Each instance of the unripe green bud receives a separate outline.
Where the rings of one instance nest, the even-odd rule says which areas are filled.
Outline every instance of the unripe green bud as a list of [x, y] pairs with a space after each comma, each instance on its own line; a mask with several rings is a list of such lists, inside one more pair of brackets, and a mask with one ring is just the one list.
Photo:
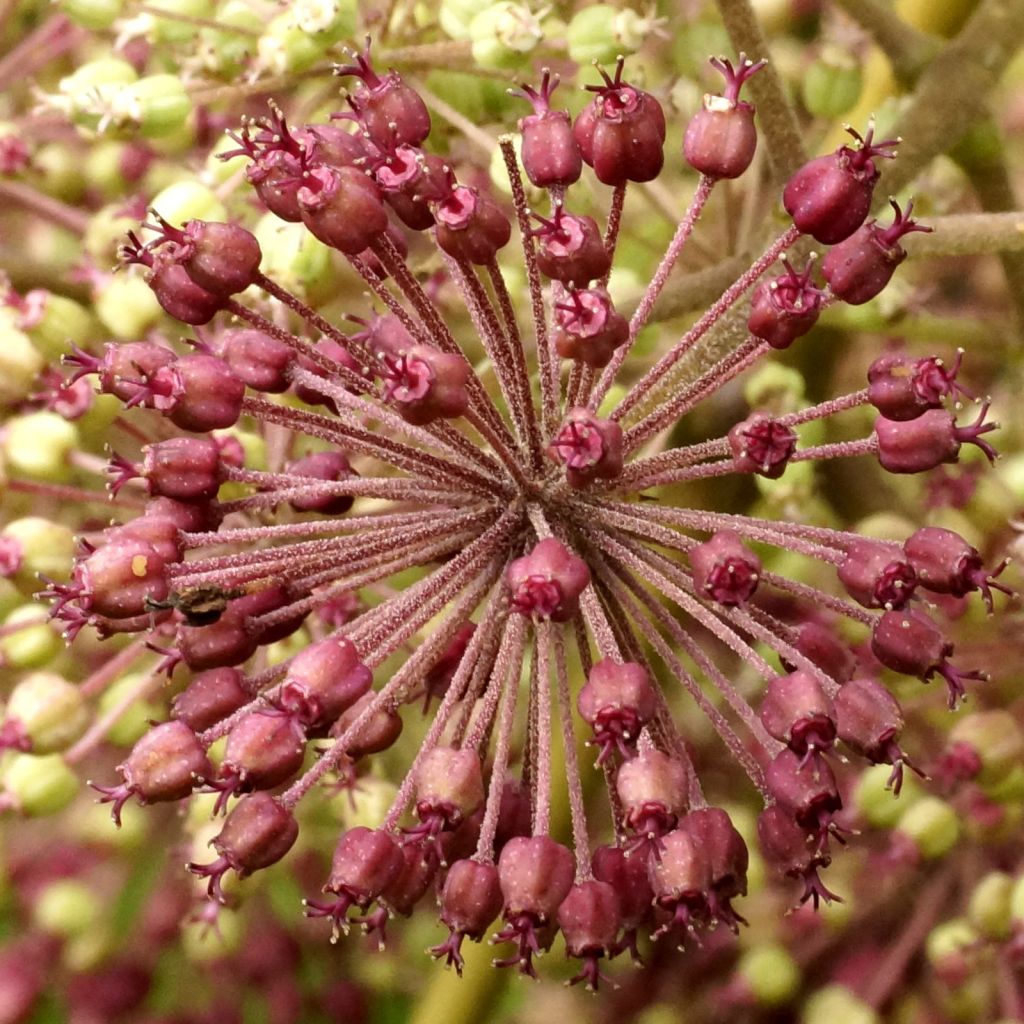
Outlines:
[[177, 75], [161, 74], [141, 78], [119, 94], [115, 102], [115, 121], [120, 125], [137, 131], [147, 138], [159, 138], [171, 135], [185, 126], [192, 109], [192, 103], [181, 80]]
[[45, 607], [34, 602], [20, 606], [4, 618], [4, 627], [14, 626], [23, 623], [32, 623], [0, 637], [0, 654], [6, 666], [23, 669], [39, 668], [45, 665], [61, 651], [63, 645], [60, 637], [51, 624], [45, 621]]
[[[151, 722], [165, 720], [168, 714], [162, 703], [157, 703], [140, 695], [127, 707], [108, 730], [107, 741], [115, 745], [124, 747], [131, 746], [149, 730]], [[133, 692], [137, 693], [149, 677], [148, 673], [129, 673], [107, 688], [98, 702], [97, 716], [102, 717], [124, 702]], [[158, 689], [158, 682], [150, 689]]]
[[94, 319], [86, 308], [72, 299], [52, 292], [38, 293], [43, 302], [34, 318], [35, 322], [22, 325], [33, 344], [46, 360], [55, 362], [70, 351], [71, 343], [85, 345], [95, 334], [97, 326]]
[[963, 953], [979, 941], [979, 935], [966, 918], [955, 918], [936, 925], [928, 935], [925, 945], [926, 956], [933, 965], [937, 965], [945, 958]]
[[1013, 768], [1019, 764], [1024, 756], [1024, 734], [1013, 716], [1005, 710], [995, 709], [968, 714], [957, 720], [950, 732], [949, 745], [964, 743], [975, 751], [981, 762], [981, 769], [975, 781], [983, 787], [999, 784]]
[[1024, 925], [1024, 874], [1014, 879], [1009, 898], [1011, 920], [1013, 924], [1019, 927]]
[[103, 132], [115, 119], [116, 105], [125, 88], [135, 82], [138, 76], [133, 66], [126, 61], [112, 57], [105, 57], [79, 66], [75, 72], [61, 80], [58, 85], [60, 96], [51, 97], [51, 104], [70, 117], [74, 124], [90, 132]]
[[823, 49], [821, 56], [805, 70], [802, 80], [802, 97], [807, 110], [814, 116], [831, 119], [839, 118], [853, 108], [859, 99], [863, 84], [860, 63], [851, 53], [838, 47], [828, 46]]
[[875, 1010], [856, 996], [849, 989], [834, 983], [818, 990], [807, 999], [801, 1019], [802, 1024], [835, 1024], [840, 1021], [844, 1024], [880, 1024], [881, 1018]]
[[360, 779], [356, 787], [339, 791], [330, 801], [332, 808], [343, 827], [349, 829], [360, 827], [376, 828], [387, 813], [398, 791], [394, 784], [382, 778], [371, 776]]
[[231, 954], [239, 949], [245, 933], [238, 913], [224, 908], [218, 908], [215, 928], [210, 923], [200, 920], [190, 919], [183, 924], [181, 931], [181, 947], [185, 955], [191, 962], [200, 964], [213, 962]]
[[331, 250], [311, 234], [304, 224], [283, 222], [269, 212], [257, 222], [254, 231], [263, 253], [262, 272], [274, 279], [284, 288], [315, 304], [320, 300], [333, 297], [337, 280]]
[[744, 398], [752, 409], [762, 410], [776, 416], [790, 413], [803, 406], [806, 387], [805, 379], [798, 369], [771, 362], [759, 367], [746, 381], [743, 391]]
[[273, 75], [297, 73], [307, 70], [323, 57], [326, 48], [331, 42], [306, 33], [293, 26], [290, 14], [284, 13], [272, 19], [267, 25], [257, 44], [258, 63], [261, 68]]
[[67, 477], [69, 468], [68, 457], [80, 444], [77, 428], [74, 423], [51, 411], [44, 410], [10, 418], [6, 424], [6, 432], [3, 439], [3, 447], [9, 466], [18, 473], [42, 480], [58, 481]]
[[[202, 28], [197, 45], [197, 51], [203, 66], [214, 72], [229, 76], [239, 73], [248, 61], [256, 53], [257, 41], [253, 33], [262, 32], [264, 21], [252, 7], [248, 0], [228, 0], [216, 10], [215, 19], [223, 28]], [[233, 142], [225, 138], [224, 142], [234, 146]], [[230, 31], [233, 27], [242, 31]]]
[[[126, 215], [123, 201], [113, 203], [100, 209], [91, 215], [83, 240], [84, 250], [101, 266], [112, 266], [116, 263], [118, 247], [125, 241], [126, 231], [138, 229], [138, 218]], [[113, 147], [122, 143], [112, 142]]]
[[123, 404], [115, 395], [95, 394], [88, 410], [75, 422], [84, 446], [88, 448], [101, 448], [109, 440], [109, 431], [112, 424], [123, 412]]
[[1008, 873], [993, 871], [983, 877], [972, 892], [968, 905], [967, 916], [971, 925], [986, 938], [998, 941], [1008, 938], [1011, 932], [1011, 897], [1014, 887], [1014, 880]]
[[94, 299], [94, 308], [104, 326], [117, 338], [124, 341], [137, 340], [163, 318], [163, 311], [151, 289], [141, 275], [121, 273], [106, 279], [99, 288]]
[[183, 227], [186, 222], [193, 219], [220, 222], [228, 220], [227, 210], [223, 203], [210, 188], [192, 179], [179, 181], [162, 190], [153, 199], [151, 205], [164, 219], [174, 226]]
[[774, 943], [762, 943], [743, 953], [736, 966], [736, 971], [743, 980], [758, 1003], [769, 1007], [782, 1005], [790, 1001], [798, 990], [802, 978], [799, 966], [785, 947]]
[[33, 590], [39, 589], [37, 573], [58, 580], [69, 578], [75, 555], [75, 542], [73, 532], [66, 526], [41, 517], [31, 516], [11, 521], [3, 529], [0, 536], [16, 539], [21, 547], [21, 565], [16, 576], [17, 581]]
[[37, 377], [45, 365], [45, 360], [26, 333], [17, 328], [9, 311], [1, 311], [0, 316], [0, 405], [11, 405], [24, 400], [32, 391]]
[[939, 859], [953, 848], [960, 836], [960, 825], [957, 813], [951, 805], [937, 797], [926, 795], [906, 810], [897, 823], [896, 830], [911, 841], [924, 860]]
[[289, 7], [289, 13], [293, 26], [305, 34], [317, 37], [322, 42], [334, 42], [354, 36], [356, 32], [358, 10], [355, 0], [293, 0]]
[[[69, 203], [81, 201], [86, 188], [86, 182], [83, 172], [83, 163], [79, 154], [65, 143], [53, 143], [39, 146], [33, 153], [32, 160], [33, 180], [46, 192]], [[49, 99], [53, 106], [53, 97]]]
[[125, 0], [59, 0], [58, 6], [65, 15], [78, 25], [94, 31], [109, 29], [122, 14]]
[[474, 60], [483, 67], [500, 68], [516, 67], [522, 60], [522, 55], [531, 52], [544, 37], [540, 21], [525, 5], [505, 0], [480, 11], [473, 19], [469, 30]]
[[892, 765], [872, 765], [860, 774], [853, 796], [853, 803], [864, 820], [874, 828], [892, 828], [911, 805], [919, 801], [923, 795], [921, 785], [910, 772], [903, 772], [903, 785], [898, 798], [893, 796], [892, 789], [889, 785], [889, 777], [892, 773]]
[[916, 525], [906, 518], [891, 512], [879, 512], [866, 517], [858, 521], [855, 527], [857, 534], [866, 538], [881, 540], [894, 540], [902, 543], [916, 530]]
[[491, 4], [494, 0], [441, 0], [440, 6], [438, 10], [438, 20], [443, 31], [453, 39], [465, 40], [470, 38], [470, 25], [474, 18], [485, 8]]
[[990, 799], [1000, 804], [1009, 805], [1019, 804], [1024, 801], [1024, 766], [1017, 764], [1009, 772], [998, 781], [982, 787], [985, 795]]
[[9, 756], [5, 763], [0, 778], [4, 789], [13, 799], [20, 813], [29, 817], [40, 817], [57, 813], [72, 801], [79, 790], [79, 780], [58, 754], [41, 755], [18, 753]]
[[165, 17], [149, 12], [152, 22], [152, 27], [149, 36], [153, 43], [179, 45], [190, 43], [199, 31], [199, 26], [185, 19], [192, 18], [209, 18], [211, 13], [208, 0], [160, 0], [159, 9], [168, 13], [180, 15], [180, 18]]
[[566, 31], [566, 38], [570, 59], [581, 65], [588, 65], [594, 61], [601, 63], [613, 63], [619, 55], [626, 55], [637, 51], [656, 24], [656, 20], [645, 18], [628, 8], [620, 9], [608, 4], [592, 4], [582, 8], [571, 18]]
[[26, 675], [15, 686], [8, 701], [7, 717], [18, 721], [32, 742], [32, 752], [38, 754], [53, 753], [67, 748], [85, 731], [90, 719], [89, 711], [78, 687], [53, 672], [40, 671]]
[[43, 930], [57, 936], [68, 939], [80, 935], [94, 927], [102, 912], [100, 898], [86, 882], [73, 878], [63, 878], [49, 884], [40, 895], [33, 909], [34, 923]]

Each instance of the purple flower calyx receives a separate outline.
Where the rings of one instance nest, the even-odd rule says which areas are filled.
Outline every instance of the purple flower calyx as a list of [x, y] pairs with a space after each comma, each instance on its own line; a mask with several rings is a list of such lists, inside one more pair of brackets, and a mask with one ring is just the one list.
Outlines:
[[853, 138], [856, 145], [853, 147], [844, 145], [837, 151], [842, 162], [854, 173], [873, 179], [878, 173], [873, 162], [874, 158], [894, 159], [895, 151], [902, 141], [899, 137], [878, 142], [874, 141], [875, 127], [873, 121], [868, 124], [867, 133], [863, 136], [852, 127], [846, 124], [845, 129]]

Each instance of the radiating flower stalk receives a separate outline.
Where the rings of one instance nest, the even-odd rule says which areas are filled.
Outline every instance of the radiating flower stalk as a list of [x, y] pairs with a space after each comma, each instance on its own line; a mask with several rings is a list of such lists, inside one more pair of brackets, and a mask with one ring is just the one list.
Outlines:
[[[159, 330], [100, 345], [80, 334], [61, 362], [30, 366], [45, 443], [107, 483], [116, 523], [88, 522], [68, 577], [46, 566], [46, 548], [71, 539], [27, 518], [0, 535], [1, 574], [42, 573], [51, 617], [91, 666], [80, 684], [37, 670], [17, 683], [0, 722], [4, 809], [36, 815], [74, 793], [73, 768], [93, 758], [123, 715], [174, 683], [170, 716], [143, 729], [111, 778], [94, 768], [91, 784], [119, 827], [130, 803], [183, 805], [212, 813], [211, 856], [190, 853], [201, 923], [214, 929], [256, 876], [322, 840], [314, 805], [359, 795], [406, 729], [417, 734], [385, 807], [336, 835], [330, 869], [297, 907], [335, 942], [355, 925], [384, 945], [392, 922], [437, 899], [439, 922], [428, 953], [462, 975], [468, 940], [494, 943], [494, 965], [536, 977], [536, 960], [561, 937], [577, 985], [630, 984], [609, 962], [622, 955], [658, 971], [676, 946], [710, 968], [744, 926], [751, 855], [785, 878], [798, 958], [811, 910], [845, 899], [862, 842], [887, 886], [904, 882], [956, 843], [955, 814], [980, 823], [1024, 745], [1012, 714], [989, 709], [962, 717], [942, 752], [903, 735], [910, 713], [943, 701], [897, 677], [940, 685], [953, 712], [988, 681], [943, 611], [977, 604], [993, 615], [1013, 596], [1007, 565], [944, 524], [861, 534], [794, 517], [704, 507], [705, 482], [753, 481], [770, 488], [812, 467], [868, 464], [901, 478], [953, 466], [941, 487], [972, 492], [997, 456], [989, 411], [963, 349], [920, 355], [889, 347], [863, 368], [863, 387], [816, 403], [755, 402], [721, 433], [679, 444], [677, 426], [777, 352], [799, 347], [824, 313], [865, 305], [884, 292], [906, 255], [903, 238], [928, 231], [906, 200], [873, 220], [881, 169], [900, 149], [869, 124], [832, 152], [805, 162], [783, 183], [778, 234], [671, 344], [648, 359], [641, 337], [681, 276], [703, 211], [751, 167], [759, 140], [749, 93], [766, 60], [712, 58], [720, 83], [685, 127], [681, 154], [666, 146], [666, 112], [622, 58], [592, 72], [587, 103], [575, 117], [559, 106], [559, 77], [547, 68], [515, 90], [521, 137], [497, 140], [507, 200], [434, 142], [430, 94], [376, 60], [369, 42], [333, 69], [348, 89], [341, 110], [307, 124], [273, 100], [231, 127], [220, 153], [261, 210], [342, 256], [363, 295], [340, 319], [275, 274], [268, 232], [152, 202], [127, 211], [119, 281], [145, 284], [166, 314], [193, 331], [177, 343]], [[933, 938], [954, 890], [969, 904], [970, 934], [998, 944], [1008, 992], [1024, 920], [1009, 863], [970, 890], [939, 868], [870, 981], [850, 989], [876, 1008], [920, 944], [951, 985], [970, 970], [968, 929]], [[623, 302], [613, 281], [642, 188], [684, 160], [700, 177], [638, 301]], [[65, 112], [101, 132], [135, 117], [148, 89], [140, 78], [130, 111], [120, 83]], [[765, 971], [797, 969], [776, 946], [762, 966], [749, 950], [719, 996], [729, 1007], [759, 999]], [[69, 448], [55, 423], [75, 423], [101, 402], [112, 412], [108, 460]], [[16, 484], [35, 498], [99, 505], [96, 492], [42, 478]], [[46, 300], [11, 289], [6, 304], [26, 332], [44, 321]], [[47, 612], [30, 606], [0, 634], [29, 643]], [[715, 734], [715, 753], [696, 747], [690, 700]], [[719, 765], [746, 775], [746, 790], [726, 800]], [[855, 831], [900, 823], [883, 848]], [[92, 718], [85, 702], [102, 693], [106, 710]], [[957, 465], [966, 444], [983, 458]], [[736, 804], [757, 803], [756, 825]]]

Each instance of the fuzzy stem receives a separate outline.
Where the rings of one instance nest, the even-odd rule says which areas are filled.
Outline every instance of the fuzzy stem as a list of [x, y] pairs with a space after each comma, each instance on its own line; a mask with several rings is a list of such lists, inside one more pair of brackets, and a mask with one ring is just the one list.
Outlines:
[[541, 641], [552, 625], [547, 621], [534, 622], [533, 664], [535, 668], [531, 678], [531, 692], [536, 709], [537, 723], [535, 756], [537, 767], [535, 782], [535, 801], [533, 811], [532, 832], [534, 836], [547, 835], [550, 830], [552, 783], [552, 716], [550, 666], [549, 661], [550, 645]]

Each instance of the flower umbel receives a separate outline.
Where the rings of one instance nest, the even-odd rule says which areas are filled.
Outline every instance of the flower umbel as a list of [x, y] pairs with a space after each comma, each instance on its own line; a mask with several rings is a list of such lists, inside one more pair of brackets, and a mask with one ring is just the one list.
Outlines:
[[[975, 423], [960, 426], [943, 401], [959, 393], [958, 364], [887, 356], [873, 365], [865, 389], [789, 413], [755, 409], [722, 436], [666, 449], [663, 432], [769, 352], [795, 343], [829, 303], [862, 303], [885, 287], [904, 254], [898, 239], [919, 228], [896, 203], [893, 226], [866, 225], [880, 160], [897, 145], [867, 136], [797, 170], [783, 196], [793, 221], [670, 349], [638, 376], [627, 361], [702, 211], [720, 181], [742, 175], [755, 153], [754, 109], [738, 93], [764, 62], [715, 60], [726, 95], [708, 98], [686, 134], [685, 156], [701, 174], [692, 202], [633, 313], [618, 311], [608, 286], [628, 184], [656, 179], [664, 164], [665, 116], [657, 97], [629, 83], [621, 59], [577, 120], [551, 108], [552, 76], [522, 90], [535, 112], [523, 118], [525, 174], [548, 192], [544, 210], [531, 210], [511, 138], [499, 140], [511, 184], [512, 210], [429, 152], [430, 115], [420, 95], [395, 72], [376, 73], [368, 48], [337, 74], [358, 79], [342, 122], [289, 126], [278, 109], [237, 133], [248, 179], [267, 208], [342, 254], [377, 303], [348, 334], [265, 273], [262, 247], [244, 225], [191, 220], [179, 227], [155, 212], [155, 239], [131, 237], [123, 258], [141, 266], [164, 311], [198, 329], [192, 354], [146, 340], [67, 360], [138, 414], [141, 460], [112, 455], [113, 490], [147, 498], [143, 511], [79, 556], [71, 582], [52, 585], [53, 611], [72, 637], [87, 622], [102, 634], [147, 633], [171, 674], [182, 661], [193, 674], [168, 723], [151, 729], [122, 764], [122, 784], [99, 788], [118, 816], [126, 801], [176, 801], [203, 787], [227, 813], [212, 864], [189, 864], [219, 902], [228, 871], [244, 877], [280, 861], [300, 838], [298, 804], [393, 743], [423, 698], [430, 723], [389, 809], [377, 823], [340, 836], [323, 900], [307, 900], [306, 914], [380, 933], [436, 887], [449, 937], [430, 951], [462, 970], [462, 939], [480, 940], [501, 916], [496, 941], [513, 944], [495, 963], [529, 974], [560, 928], [583, 983], [597, 987], [601, 962], [635, 946], [638, 930], [689, 944], [699, 932], [743, 923], [733, 903], [746, 893], [747, 848], [724, 809], [710, 806], [666, 692], [680, 686], [705, 714], [766, 805], [759, 827], [768, 860], [804, 884], [803, 901], [834, 898], [819, 876], [843, 838], [834, 744], [869, 762], [893, 765], [892, 787], [902, 784], [901, 711], [868, 658], [855, 662], [830, 627], [841, 620], [867, 641], [881, 667], [947, 683], [952, 707], [980, 674], [953, 663], [953, 645], [918, 596], [979, 593], [989, 609], [1001, 585], [973, 546], [948, 529], [885, 541], [802, 523], [701, 509], [663, 500], [661, 488], [731, 475], [779, 480], [798, 462], [872, 457], [896, 474], [956, 461], [965, 441], [992, 455], [985, 405]], [[741, 302], [749, 303], [748, 336], [684, 387], [665, 390], [673, 372]], [[612, 832], [604, 846], [586, 805], [576, 738], [593, 743], [610, 792]], [[876, 430], [857, 440], [808, 445], [799, 428], [873, 405]], [[773, 572], [758, 552], [782, 550], [833, 569], [846, 597]], [[607, 223], [572, 211], [584, 163], [611, 189]], [[552, 834], [553, 746], [561, 736], [572, 840]], [[831, 246], [821, 284], [783, 259], [806, 235]], [[517, 302], [501, 265], [515, 224], [529, 302]], [[281, 660], [266, 653], [306, 624], [314, 641]], [[453, 293], [468, 311], [475, 335], [461, 338], [444, 306]], [[760, 681], [755, 707], [733, 682], [736, 665]], [[424, 251], [444, 277], [426, 286], [412, 269]], [[230, 431], [274, 447], [263, 464]], [[223, 755], [212, 764], [209, 748], [226, 737]]]

